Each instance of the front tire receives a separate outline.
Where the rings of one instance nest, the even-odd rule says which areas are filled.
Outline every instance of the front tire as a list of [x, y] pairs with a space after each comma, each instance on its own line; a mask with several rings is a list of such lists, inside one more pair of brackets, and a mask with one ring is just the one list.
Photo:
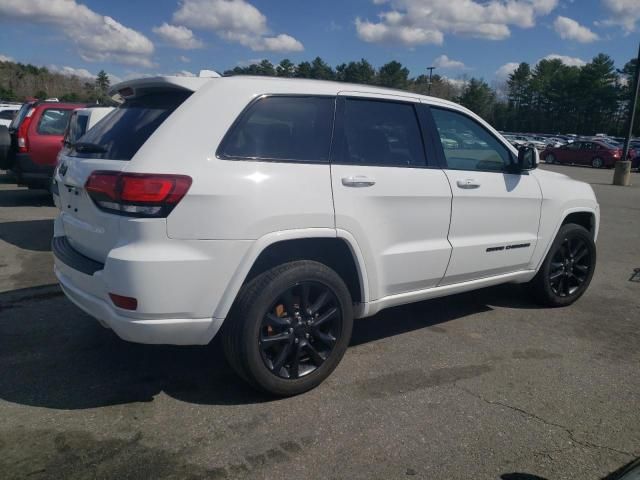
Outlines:
[[533, 289], [534, 296], [541, 305], [551, 307], [559, 307], [571, 305], [582, 296], [590, 284], [595, 270], [596, 260], [596, 248], [591, 233], [582, 226], [575, 224], [566, 224], [561, 227], [540, 269], [530, 284]]
[[243, 287], [224, 326], [223, 341], [225, 354], [233, 369], [252, 386], [277, 396], [290, 396], [299, 394], [314, 388], [329, 376], [341, 360], [350, 341], [353, 324], [352, 300], [348, 288], [337, 273], [323, 264], [306, 260], [287, 263], [271, 269], [259, 275]]
[[550, 153], [545, 158], [545, 162], [551, 164], [555, 164], [557, 163], [554, 155]]

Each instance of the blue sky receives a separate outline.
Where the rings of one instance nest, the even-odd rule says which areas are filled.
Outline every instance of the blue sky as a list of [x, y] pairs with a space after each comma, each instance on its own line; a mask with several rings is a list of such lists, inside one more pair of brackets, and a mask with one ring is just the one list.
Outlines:
[[398, 60], [408, 67], [413, 75], [421, 74], [427, 66], [435, 65], [438, 73], [451, 78], [478, 76], [490, 82], [504, 77], [518, 61], [534, 62], [550, 55], [559, 55], [568, 63], [579, 64], [602, 52], [612, 55], [619, 67], [636, 54], [640, 27], [640, 0], [325, 0], [321, 2], [298, 0], [158, 0], [151, 2], [128, 0], [0, 0], [0, 57], [86, 75], [105, 69], [114, 79], [153, 74], [195, 73], [206, 68], [220, 71], [266, 58], [275, 63], [286, 57], [295, 62], [320, 56], [332, 65], [364, 57], [377, 67], [390, 60]]

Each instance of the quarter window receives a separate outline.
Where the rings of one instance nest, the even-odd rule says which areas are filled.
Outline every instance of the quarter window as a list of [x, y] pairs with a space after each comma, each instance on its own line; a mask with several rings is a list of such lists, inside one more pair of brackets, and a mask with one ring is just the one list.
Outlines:
[[37, 132], [42, 135], [63, 135], [68, 123], [69, 118], [73, 110], [51, 109], [46, 109], [42, 114], [37, 127]]
[[337, 163], [377, 166], [390, 166], [421, 167], [426, 165], [426, 161], [420, 128], [413, 103], [405, 103], [373, 100], [355, 99], [345, 99], [344, 122], [344, 134], [338, 142], [335, 159]]
[[461, 113], [432, 107], [431, 111], [438, 130], [448, 169], [458, 170], [503, 172], [508, 170], [514, 162], [511, 152], [493, 135], [475, 120]]
[[320, 162], [328, 162], [331, 139], [335, 98], [327, 97], [268, 96], [260, 99], [251, 105], [223, 142], [219, 156], [230, 158]]

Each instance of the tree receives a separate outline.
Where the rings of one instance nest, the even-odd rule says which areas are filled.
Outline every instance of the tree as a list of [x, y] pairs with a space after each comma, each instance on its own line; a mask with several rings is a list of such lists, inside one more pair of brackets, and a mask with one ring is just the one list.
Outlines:
[[100, 70], [96, 76], [95, 85], [96, 89], [100, 95], [106, 95], [110, 85], [110, 80], [107, 73], [103, 70]]
[[[632, 91], [637, 62], [637, 58], [634, 58], [627, 62], [621, 70], [618, 71], [622, 79], [620, 93], [620, 99], [619, 103], [620, 115], [622, 118], [620, 128], [624, 129], [626, 125], [629, 108], [629, 102], [632, 102], [633, 91]], [[635, 123], [634, 123], [633, 132], [635, 136], [640, 136], [640, 101], [636, 107]], [[627, 132], [620, 131], [625, 136]]]
[[295, 65], [288, 59], [283, 59], [276, 68], [276, 75], [279, 77], [293, 77], [295, 73]]
[[376, 79], [376, 72], [372, 65], [364, 59], [357, 62], [349, 62], [349, 64], [342, 64], [336, 67], [336, 79], [340, 81], [363, 84], [374, 84]]
[[312, 78], [311, 75], [311, 65], [310, 63], [305, 61], [298, 64], [294, 75], [297, 78]]
[[406, 89], [408, 85], [408, 80], [409, 70], [400, 63], [396, 61], [391, 61], [380, 68], [378, 72], [378, 84], [387, 87], [401, 89]]
[[459, 103], [473, 111], [473, 112], [487, 120], [490, 120], [492, 114], [495, 101], [495, 93], [486, 82], [481, 79], [472, 78], [466, 86], [458, 100]]
[[311, 78], [325, 80], [331, 80], [335, 79], [335, 73], [331, 66], [330, 66], [323, 60], [319, 57], [316, 57], [312, 62], [310, 68], [310, 72]]

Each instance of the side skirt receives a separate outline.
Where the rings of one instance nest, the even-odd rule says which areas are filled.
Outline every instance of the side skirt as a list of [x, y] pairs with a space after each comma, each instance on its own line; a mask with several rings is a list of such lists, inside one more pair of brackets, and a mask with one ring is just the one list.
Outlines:
[[417, 291], [403, 293], [389, 296], [370, 302], [355, 305], [355, 314], [356, 318], [362, 318], [372, 316], [384, 309], [395, 306], [412, 303], [474, 290], [504, 283], [524, 283], [530, 281], [536, 274], [536, 270], [526, 270], [479, 279]]

